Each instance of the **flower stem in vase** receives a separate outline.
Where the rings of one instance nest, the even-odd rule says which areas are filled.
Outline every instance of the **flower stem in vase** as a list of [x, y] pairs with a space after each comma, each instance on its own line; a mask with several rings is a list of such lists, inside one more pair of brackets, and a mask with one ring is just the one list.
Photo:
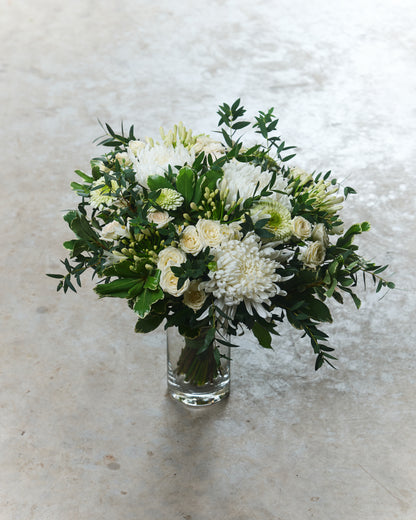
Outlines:
[[204, 334], [195, 339], [185, 338], [185, 345], [182, 350], [177, 364], [176, 373], [179, 375], [183, 374], [185, 377], [185, 381], [197, 386], [201, 386], [207, 383], [212, 383], [217, 376], [223, 373], [219, 361], [219, 352], [212, 342], [203, 352], [199, 352], [204, 345], [206, 335]]

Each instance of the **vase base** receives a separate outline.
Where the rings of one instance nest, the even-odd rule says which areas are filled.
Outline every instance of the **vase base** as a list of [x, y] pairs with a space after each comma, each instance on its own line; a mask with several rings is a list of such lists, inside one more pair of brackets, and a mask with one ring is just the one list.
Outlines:
[[229, 396], [230, 391], [229, 386], [229, 380], [221, 382], [224, 384], [216, 385], [210, 389], [205, 387], [201, 388], [189, 385], [189, 389], [175, 384], [169, 381], [168, 390], [169, 394], [173, 399], [191, 407], [200, 407], [212, 405], [225, 399]]

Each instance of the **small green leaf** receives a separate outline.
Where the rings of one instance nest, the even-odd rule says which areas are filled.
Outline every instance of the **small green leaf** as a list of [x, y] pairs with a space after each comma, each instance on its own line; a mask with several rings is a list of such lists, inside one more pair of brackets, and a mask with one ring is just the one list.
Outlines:
[[135, 327], [135, 332], [140, 333], [147, 333], [152, 331], [156, 329], [162, 322], [164, 318], [164, 315], [151, 312], [145, 317], [138, 320]]
[[129, 298], [129, 291], [138, 281], [134, 279], [126, 279], [122, 278], [117, 280], [107, 283], [98, 284], [94, 289], [97, 294], [101, 297], [112, 297]]
[[195, 175], [192, 169], [184, 167], [179, 171], [176, 182], [176, 187], [178, 191], [182, 194], [186, 202], [191, 202], [194, 193], [195, 183]]
[[92, 183], [94, 180], [94, 178], [89, 176], [80, 170], [75, 170], [75, 173], [86, 181]]
[[144, 288], [154, 290], [158, 289], [161, 272], [158, 268], [153, 276], [148, 276], [144, 285]]
[[152, 304], [163, 298], [165, 296], [161, 288], [156, 291], [152, 291], [149, 289], [144, 289], [142, 293], [138, 296], [134, 305], [134, 311], [142, 318], [146, 317], [150, 311]]
[[201, 354], [207, 350], [214, 340], [215, 338], [216, 330], [214, 326], [207, 331], [203, 345], [198, 349], [197, 354], [197, 355]]
[[138, 281], [128, 292], [128, 298], [131, 299], [135, 298], [142, 292], [144, 283], [142, 282], [144, 281]]
[[160, 189], [166, 188], [175, 189], [173, 185], [163, 176], [157, 175], [153, 175], [148, 177], [147, 182], [148, 186], [151, 191], [156, 191]]
[[319, 353], [316, 359], [315, 368], [316, 372], [319, 368], [321, 368], [324, 362], [324, 358], [322, 353]]
[[361, 224], [361, 228], [362, 232], [366, 232], [370, 230], [371, 227], [369, 223], [368, 222], [364, 222]]
[[257, 322], [253, 324], [253, 326], [252, 330], [260, 345], [264, 348], [268, 348], [268, 349], [272, 348], [271, 343], [271, 336], [268, 330], [267, 330], [263, 327]]

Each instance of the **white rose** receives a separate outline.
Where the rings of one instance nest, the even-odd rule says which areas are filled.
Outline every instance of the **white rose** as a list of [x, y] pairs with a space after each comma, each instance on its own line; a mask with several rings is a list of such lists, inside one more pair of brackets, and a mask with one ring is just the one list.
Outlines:
[[323, 244], [319, 241], [314, 241], [316, 242], [311, 243], [308, 247], [304, 248], [299, 255], [299, 258], [303, 263], [306, 267], [315, 268], [323, 263], [325, 259], [326, 250]]
[[196, 280], [192, 280], [184, 294], [184, 304], [186, 305], [195, 311], [201, 309], [206, 299], [206, 293], [198, 287], [200, 286], [200, 281]]
[[318, 223], [320, 224], [315, 225], [312, 233], [311, 238], [313, 241], [317, 241], [322, 242], [322, 244], [326, 247], [328, 247], [329, 243], [329, 239], [327, 231], [325, 225], [322, 223]]
[[101, 237], [105, 240], [116, 240], [121, 237], [130, 237], [130, 233], [126, 226], [121, 224], [116, 221], [112, 221], [104, 226], [101, 231]]
[[206, 154], [210, 154], [217, 158], [225, 153], [225, 149], [223, 145], [219, 142], [206, 135], [202, 135], [197, 137], [196, 142], [192, 147], [196, 155], [202, 151], [206, 153]]
[[186, 256], [184, 252], [172, 246], [169, 246], [159, 252], [157, 266], [162, 272], [170, 266], [179, 266], [186, 261]]
[[143, 149], [146, 145], [147, 144], [142, 141], [134, 140], [130, 140], [128, 145], [131, 152], [136, 156], [137, 156], [138, 152]]
[[298, 239], [304, 240], [310, 237], [312, 231], [312, 227], [310, 222], [304, 218], [300, 216], [296, 216], [292, 221], [292, 225], [293, 233]]
[[157, 225], [157, 229], [163, 228], [165, 225], [173, 219], [167, 212], [163, 211], [149, 211], [147, 215], [147, 218], [149, 222], [154, 223]]
[[121, 166], [128, 166], [132, 164], [132, 163], [127, 152], [120, 152], [115, 155], [116, 160], [118, 161]]
[[203, 246], [215, 247], [219, 246], [223, 239], [223, 235], [221, 229], [221, 224], [217, 221], [202, 219], [197, 222], [196, 228]]
[[160, 286], [164, 292], [166, 292], [174, 296], [181, 296], [188, 288], [190, 283], [188, 278], [180, 289], [177, 288], [178, 279], [177, 275], [176, 277], [169, 266], [162, 270], [162, 272], [160, 279]]
[[189, 224], [184, 230], [181, 236], [180, 241], [180, 245], [182, 250], [195, 256], [197, 254], [203, 249], [203, 245], [199, 237], [198, 231], [195, 226]]
[[238, 222], [233, 222], [229, 224], [222, 224], [221, 227], [221, 232], [223, 236], [223, 240], [241, 240], [242, 236], [241, 231], [241, 226]]

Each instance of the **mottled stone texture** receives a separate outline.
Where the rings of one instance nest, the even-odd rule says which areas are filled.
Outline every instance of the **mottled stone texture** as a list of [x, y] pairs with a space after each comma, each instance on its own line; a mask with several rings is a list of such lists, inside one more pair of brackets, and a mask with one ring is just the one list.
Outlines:
[[[1, 205], [2, 239], [1, 249], [0, 478], [0, 520], [205, 520], [324, 519], [409, 520], [416, 518], [416, 416], [414, 396], [415, 347], [415, 179], [415, 3], [403, 0], [359, 1], [248, 0], [106, 1], [0, 0]], [[89, 158], [100, 153], [92, 142], [100, 133], [97, 118], [118, 127], [121, 120], [135, 124], [138, 136], [156, 133], [160, 124], [168, 126], [181, 119], [196, 132], [215, 130], [217, 104], [242, 97], [251, 118], [256, 110], [275, 106], [280, 118], [280, 130], [288, 144], [298, 144], [297, 164], [312, 170], [331, 170], [359, 193], [347, 204], [346, 222], [371, 220], [373, 230], [360, 240], [364, 252], [379, 262], [392, 264], [389, 273], [399, 288], [381, 300], [372, 291], [365, 294], [361, 311], [355, 312], [352, 303], [334, 308], [336, 323], [328, 328], [339, 358], [338, 369], [313, 370], [314, 358], [307, 341], [284, 326], [272, 352], [264, 352], [247, 336], [233, 356], [232, 397], [216, 407], [192, 412], [166, 397], [164, 331], [145, 336], [134, 335], [134, 314], [120, 301], [97, 301], [88, 280], [78, 295], [55, 293], [55, 283], [43, 274], [58, 271], [64, 251], [60, 244], [70, 236], [61, 215], [76, 202], [68, 187], [75, 168], [88, 168]]]

